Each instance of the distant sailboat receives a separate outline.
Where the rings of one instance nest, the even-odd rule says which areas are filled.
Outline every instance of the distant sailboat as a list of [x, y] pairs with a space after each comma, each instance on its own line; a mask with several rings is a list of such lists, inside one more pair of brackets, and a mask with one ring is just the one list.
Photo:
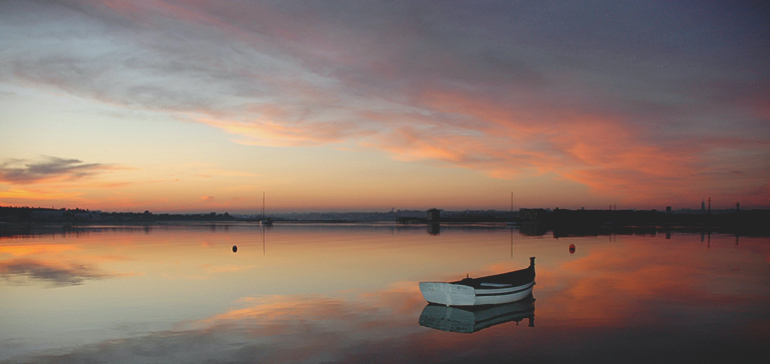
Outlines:
[[507, 226], [516, 226], [518, 225], [518, 221], [517, 223], [514, 218], [513, 207], [513, 192], [511, 192], [510, 210], [511, 216], [511, 221], [507, 223]]
[[273, 222], [272, 218], [266, 218], [265, 215], [265, 192], [263, 192], [263, 198], [262, 215], [260, 221], [259, 221], [262, 226], [272, 226]]

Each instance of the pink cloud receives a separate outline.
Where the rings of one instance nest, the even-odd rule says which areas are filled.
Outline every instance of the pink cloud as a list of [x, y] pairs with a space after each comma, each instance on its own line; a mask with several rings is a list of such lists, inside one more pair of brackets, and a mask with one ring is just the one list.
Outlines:
[[[682, 42], [682, 51], [662, 55], [646, 44], [629, 56], [624, 36], [635, 32], [607, 35], [614, 41], [598, 44], [577, 34], [568, 45], [536, 24], [517, 24], [474, 9], [360, 2], [343, 5], [268, 4], [259, 2], [163, 1], [127, 2], [94, 0], [81, 3], [92, 11], [86, 18], [100, 26], [118, 24], [111, 35], [122, 41], [116, 51], [95, 55], [74, 51], [77, 47], [54, 49], [43, 47], [10, 55], [13, 77], [55, 87], [115, 104], [148, 109], [203, 123], [235, 135], [234, 142], [249, 145], [283, 147], [352, 144], [384, 151], [399, 161], [433, 163], [482, 171], [495, 178], [521, 179], [546, 174], [589, 187], [592, 193], [644, 205], [697, 200], [707, 192], [728, 199], [756, 198], [757, 190], [768, 184], [767, 101], [766, 73], [749, 68], [758, 57], [743, 55], [734, 66], [723, 72], [724, 59], [693, 57], [691, 43]], [[652, 39], [668, 39], [666, 34], [651, 34]]]

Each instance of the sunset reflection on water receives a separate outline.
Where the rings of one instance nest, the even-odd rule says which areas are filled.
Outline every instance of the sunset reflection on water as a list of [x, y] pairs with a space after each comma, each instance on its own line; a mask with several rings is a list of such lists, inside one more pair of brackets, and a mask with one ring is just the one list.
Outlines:
[[[561, 238], [523, 235], [504, 227], [442, 226], [440, 234], [431, 236], [424, 227], [381, 225], [277, 225], [270, 228], [237, 224], [233, 225], [102, 228], [77, 232], [0, 239], [0, 361], [5, 362], [291, 362], [424, 362], [517, 360], [626, 361], [689, 361], [720, 358], [750, 358], [749, 354], [767, 354], [765, 342], [770, 336], [770, 238], [712, 234], [708, 244], [695, 234], [620, 235]], [[471, 334], [443, 331], [418, 324], [427, 304], [419, 292], [417, 282], [483, 276], [527, 267], [530, 255], [538, 258], [532, 325], [514, 320], [489, 325]], [[573, 243], [577, 248], [573, 255], [568, 248]]]

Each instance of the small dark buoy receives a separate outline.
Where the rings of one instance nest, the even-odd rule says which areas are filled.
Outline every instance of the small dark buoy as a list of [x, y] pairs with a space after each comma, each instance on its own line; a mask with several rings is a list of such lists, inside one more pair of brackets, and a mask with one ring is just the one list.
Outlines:
[[570, 254], [574, 254], [575, 253], [575, 249], [576, 249], [574, 244], [570, 244], [569, 249]]
[[235, 245], [233, 245], [232, 249], [233, 253], [236, 253], [237, 251], [237, 246]]

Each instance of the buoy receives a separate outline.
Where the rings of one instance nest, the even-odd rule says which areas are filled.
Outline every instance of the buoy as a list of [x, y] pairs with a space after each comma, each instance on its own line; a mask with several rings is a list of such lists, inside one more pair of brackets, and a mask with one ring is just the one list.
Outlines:
[[570, 244], [569, 249], [570, 254], [574, 254], [575, 253], [575, 249], [576, 249], [574, 244]]
[[236, 253], [237, 251], [237, 246], [235, 245], [233, 245], [232, 249], [233, 253]]

